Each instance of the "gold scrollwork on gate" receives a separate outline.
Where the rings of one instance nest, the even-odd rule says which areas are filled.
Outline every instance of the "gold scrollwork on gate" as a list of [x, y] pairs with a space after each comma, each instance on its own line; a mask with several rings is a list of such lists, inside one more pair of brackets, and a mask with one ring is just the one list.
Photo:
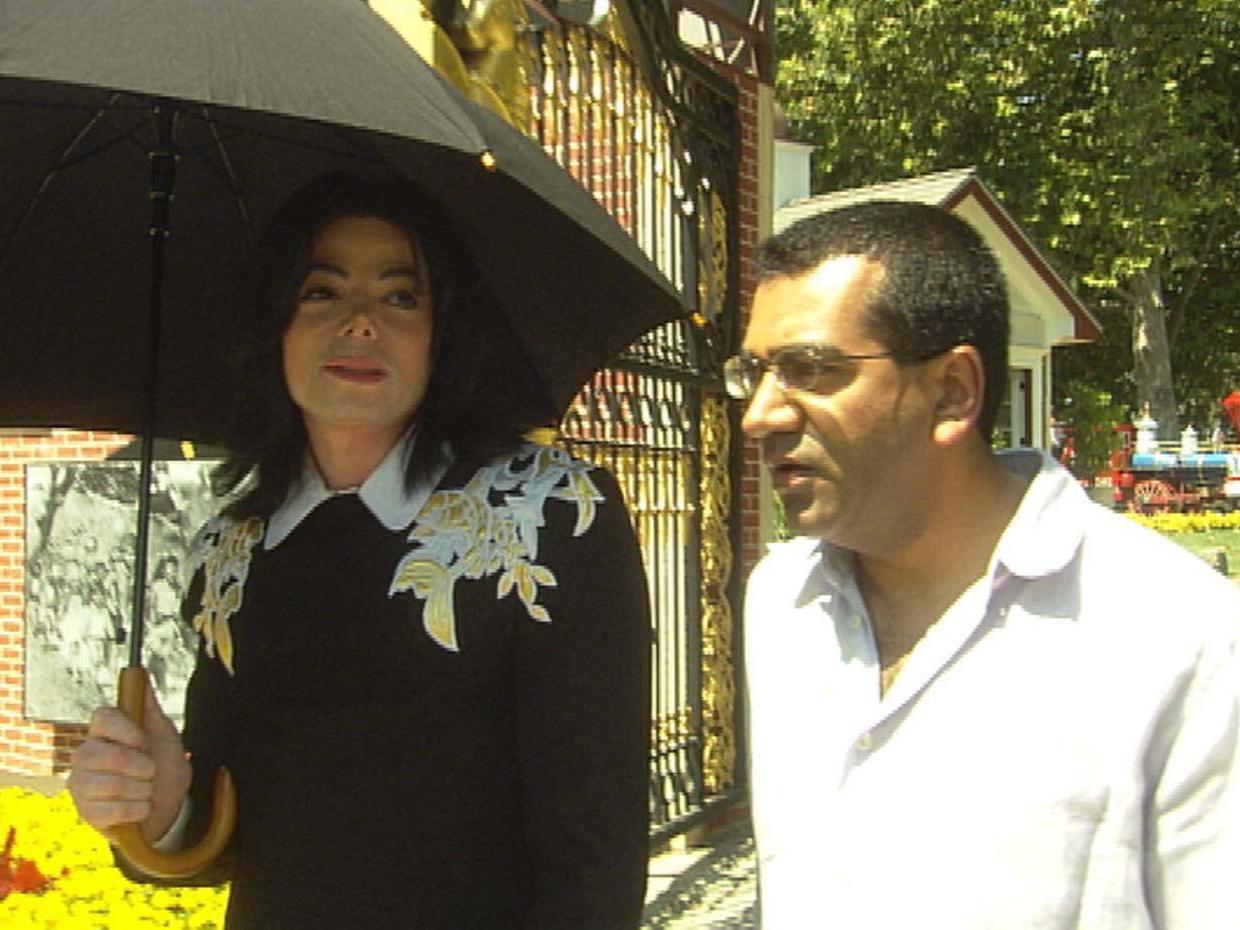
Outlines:
[[732, 568], [732, 553], [728, 530], [731, 494], [727, 464], [729, 460], [729, 423], [726, 403], [719, 397], [708, 395], [702, 399], [700, 436], [703, 467], [700, 488], [701, 510], [701, 555], [703, 778], [708, 793], [720, 792], [733, 784], [736, 760], [734, 722], [735, 700], [732, 611], [725, 591]]
[[722, 199], [714, 188], [704, 188], [699, 194], [698, 292], [699, 306], [704, 316], [709, 319], [716, 319], [722, 312], [724, 305], [728, 271], [727, 236], [727, 211]]

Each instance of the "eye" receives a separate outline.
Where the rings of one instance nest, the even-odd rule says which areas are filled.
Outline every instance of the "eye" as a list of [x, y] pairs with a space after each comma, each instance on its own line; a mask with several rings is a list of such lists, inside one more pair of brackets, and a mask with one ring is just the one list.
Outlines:
[[820, 377], [838, 367], [822, 361], [810, 354], [798, 351], [779, 353], [775, 361], [784, 380], [788, 385], [799, 388], [811, 388]]
[[385, 302], [392, 306], [404, 309], [417, 309], [421, 304], [421, 295], [413, 290], [402, 289], [388, 293], [385, 297]]
[[302, 289], [299, 297], [299, 301], [304, 302], [310, 302], [331, 300], [335, 299], [337, 295], [336, 290], [332, 287], [322, 283], [308, 282]]

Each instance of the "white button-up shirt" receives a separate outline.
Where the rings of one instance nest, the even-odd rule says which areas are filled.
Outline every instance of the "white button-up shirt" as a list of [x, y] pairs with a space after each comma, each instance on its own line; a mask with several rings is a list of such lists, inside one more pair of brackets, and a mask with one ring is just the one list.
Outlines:
[[750, 579], [745, 612], [752, 799], [764, 930], [917, 928], [921, 930], [1173, 928], [1216, 930], [1240, 929], [1240, 763], [1238, 759], [1240, 590], [1182, 548], [1091, 503], [1068, 473], [1046, 456], [1027, 452], [1002, 456], [1009, 467], [1036, 475], [981, 578], [966, 590], [915, 647], [889, 692], [880, 697], [878, 656], [863, 599], [854, 580], [852, 555], [818, 540], [800, 539], [774, 546]]

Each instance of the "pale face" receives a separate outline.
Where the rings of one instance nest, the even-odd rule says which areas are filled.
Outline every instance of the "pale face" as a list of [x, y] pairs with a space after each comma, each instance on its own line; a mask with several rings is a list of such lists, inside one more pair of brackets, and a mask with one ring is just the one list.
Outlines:
[[286, 383], [292, 399], [301, 410], [312, 445], [329, 434], [342, 437], [365, 435], [368, 440], [394, 442], [405, 430], [426, 394], [431, 370], [433, 304], [426, 264], [421, 251], [401, 229], [378, 217], [357, 215], [339, 218], [324, 226], [313, 239], [310, 269], [299, 290], [297, 307], [283, 338], [283, 361]]
[[[790, 528], [795, 534], [820, 537], [861, 554], [895, 544], [917, 524], [919, 474], [932, 440], [933, 412], [920, 366], [900, 366], [890, 358], [844, 361], [824, 374], [813, 391], [781, 388], [768, 370], [743, 416], [742, 427], [747, 436], [758, 440], [776, 492], [781, 496]], [[856, 255], [831, 258], [804, 276], [772, 278], [758, 286], [743, 348], [764, 359], [778, 347], [802, 344], [830, 345], [843, 354], [880, 354], [887, 348], [866, 334], [862, 324], [867, 295], [882, 276], [881, 265]]]

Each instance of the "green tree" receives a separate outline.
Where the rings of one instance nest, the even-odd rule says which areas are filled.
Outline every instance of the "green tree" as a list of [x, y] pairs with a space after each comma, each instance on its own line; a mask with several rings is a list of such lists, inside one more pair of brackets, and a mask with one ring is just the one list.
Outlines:
[[972, 164], [1096, 312], [1106, 329], [1099, 345], [1060, 353], [1057, 381], [1087, 380], [1133, 409], [1148, 402], [1167, 437], [1179, 432], [1177, 389], [1196, 411], [1222, 386], [1240, 381], [1233, 337], [1240, 326], [1240, 287], [1233, 279], [1240, 232], [1240, 0], [780, 0], [775, 11], [780, 65], [776, 91], [797, 137], [818, 146], [814, 189], [827, 191]]
[[1113, 428], [1124, 420], [1124, 409], [1113, 403], [1109, 393], [1097, 390], [1082, 382], [1070, 382], [1065, 385], [1064, 399], [1057, 409], [1059, 422], [1065, 430], [1070, 454], [1065, 463], [1077, 478], [1091, 481], [1099, 474], [1107, 471], [1110, 466], [1111, 454], [1120, 448], [1120, 438]]

